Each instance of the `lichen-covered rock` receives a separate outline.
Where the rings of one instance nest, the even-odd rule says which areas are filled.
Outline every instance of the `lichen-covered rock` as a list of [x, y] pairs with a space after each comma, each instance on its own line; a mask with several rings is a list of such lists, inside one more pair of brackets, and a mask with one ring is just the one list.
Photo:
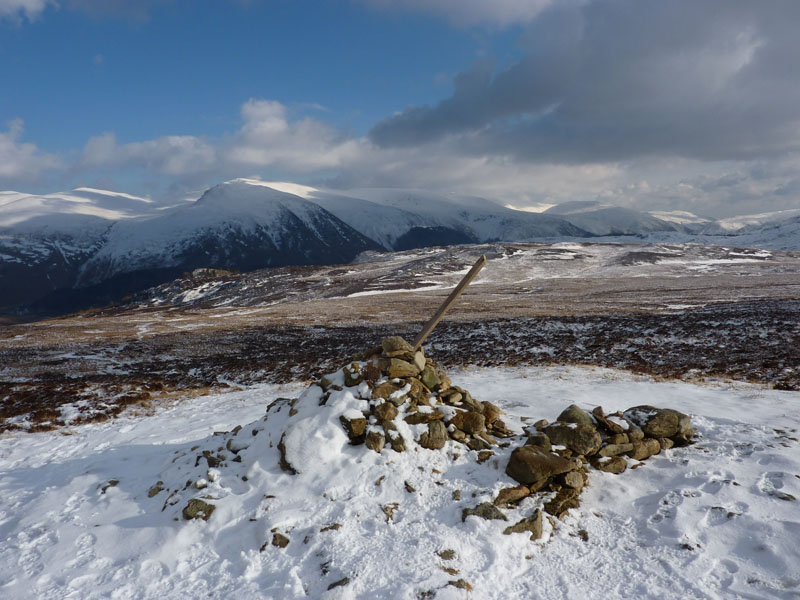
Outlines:
[[602, 445], [603, 440], [597, 430], [590, 426], [580, 424], [556, 422], [543, 428], [542, 431], [546, 434], [553, 444], [560, 445], [564, 445], [575, 453], [587, 456], [593, 454], [599, 450]]
[[182, 512], [183, 518], [187, 520], [198, 519], [208, 520], [216, 508], [215, 505], [208, 503], [198, 497], [190, 500]]
[[579, 507], [580, 503], [580, 490], [564, 487], [555, 496], [545, 503], [544, 508], [545, 512], [559, 518], [563, 517], [568, 510]]
[[443, 419], [444, 417], [443, 413], [436, 411], [430, 411], [420, 411], [409, 414], [404, 418], [405, 422], [411, 425], [426, 424], [434, 421]]
[[387, 420], [393, 420], [398, 414], [398, 409], [393, 403], [389, 402], [385, 402], [378, 405], [371, 411], [380, 421]]
[[594, 428], [595, 424], [591, 415], [576, 405], [574, 403], [568, 407], [557, 417], [557, 421], [565, 423], [575, 423], [588, 426]]
[[512, 452], [505, 472], [516, 481], [527, 486], [539, 486], [550, 477], [573, 470], [577, 466], [572, 461], [561, 457], [555, 454], [547, 452], [536, 446], [521, 446]]
[[429, 365], [425, 367], [420, 376], [421, 381], [429, 390], [434, 391], [438, 390], [441, 386], [441, 381], [440, 379], [432, 367]]

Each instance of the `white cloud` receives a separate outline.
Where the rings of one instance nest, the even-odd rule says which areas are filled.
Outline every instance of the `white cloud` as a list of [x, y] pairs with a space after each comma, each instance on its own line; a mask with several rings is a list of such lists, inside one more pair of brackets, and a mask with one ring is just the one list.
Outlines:
[[516, 23], [525, 23], [531, 21], [543, 10], [555, 2], [553, 0], [358, 0], [376, 9], [385, 10], [416, 12], [431, 14], [441, 17], [458, 26], [470, 26], [484, 24], [503, 27]]
[[217, 160], [215, 147], [200, 138], [192, 136], [166, 136], [146, 141], [130, 143], [119, 145], [113, 133], [107, 133], [89, 139], [83, 151], [79, 166], [85, 168], [122, 167], [138, 166], [150, 171], [166, 175], [181, 176], [205, 172], [213, 169]]
[[33, 180], [46, 170], [54, 169], [60, 166], [60, 160], [53, 155], [42, 153], [35, 144], [19, 142], [23, 132], [23, 120], [16, 119], [9, 123], [9, 129], [6, 133], [0, 132], [0, 179], [11, 181], [22, 181]]
[[241, 115], [245, 123], [231, 141], [226, 151], [226, 160], [235, 165], [268, 167], [277, 166], [296, 172], [303, 172], [340, 167], [350, 162], [361, 153], [360, 142], [347, 137], [337, 130], [320, 121], [307, 117], [291, 121], [286, 106], [276, 101], [250, 99], [241, 107]]
[[29, 21], [35, 20], [45, 9], [48, 5], [55, 4], [54, 0], [0, 0], [0, 19], [8, 18], [14, 21], [20, 21], [24, 16]]

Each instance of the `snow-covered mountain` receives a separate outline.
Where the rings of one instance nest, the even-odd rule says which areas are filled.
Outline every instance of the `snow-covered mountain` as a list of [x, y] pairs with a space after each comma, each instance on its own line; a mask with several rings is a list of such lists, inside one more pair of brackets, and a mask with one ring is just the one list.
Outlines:
[[377, 241], [388, 249], [403, 250], [427, 246], [466, 243], [483, 243], [497, 241], [529, 241], [569, 237], [589, 237], [589, 233], [560, 217], [514, 210], [484, 198], [460, 195], [446, 195], [411, 189], [372, 188], [348, 190], [346, 195], [320, 191], [310, 194], [309, 198], [324, 207], [359, 231]]
[[630, 209], [602, 204], [598, 202], [569, 202], [552, 207], [545, 211], [546, 214], [561, 216], [576, 226], [598, 236], [639, 235], [659, 231], [681, 231], [681, 225], [646, 213]]
[[48, 310], [97, 305], [201, 267], [246, 271], [264, 267], [349, 262], [363, 250], [404, 250], [430, 246], [472, 243], [575, 240], [603, 236], [626, 241], [695, 241], [779, 249], [800, 249], [800, 209], [717, 221], [684, 212], [642, 212], [598, 202], [567, 202], [541, 213], [516, 210], [486, 198], [409, 189], [356, 189], [338, 192], [294, 184], [238, 179], [209, 188], [199, 199], [171, 207], [145, 198], [88, 188], [42, 196], [0, 191], [0, 309], [29, 304], [51, 294], [45, 303]]

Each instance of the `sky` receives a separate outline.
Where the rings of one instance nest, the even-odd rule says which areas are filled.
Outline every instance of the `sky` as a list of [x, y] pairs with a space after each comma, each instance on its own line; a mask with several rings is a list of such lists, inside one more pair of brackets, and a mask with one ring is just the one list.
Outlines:
[[644, 210], [681, 210], [717, 217], [800, 208], [800, 38], [800, 3], [795, 0], [401, 0], [0, 0], [0, 189], [42, 194], [87, 185], [164, 199], [196, 195], [215, 183], [237, 177], [258, 177], [334, 188], [401, 187], [484, 196], [518, 208], [536, 208], [573, 200], [592, 200]]

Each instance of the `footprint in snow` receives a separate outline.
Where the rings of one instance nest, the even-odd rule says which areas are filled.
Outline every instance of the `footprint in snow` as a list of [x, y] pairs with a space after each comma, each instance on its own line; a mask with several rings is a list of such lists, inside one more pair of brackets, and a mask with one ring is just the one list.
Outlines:
[[758, 488], [761, 492], [779, 499], [789, 501], [793, 501], [796, 499], [793, 495], [780, 491], [784, 486], [784, 478], [786, 474], [782, 472], [767, 472], [762, 475], [757, 484]]

